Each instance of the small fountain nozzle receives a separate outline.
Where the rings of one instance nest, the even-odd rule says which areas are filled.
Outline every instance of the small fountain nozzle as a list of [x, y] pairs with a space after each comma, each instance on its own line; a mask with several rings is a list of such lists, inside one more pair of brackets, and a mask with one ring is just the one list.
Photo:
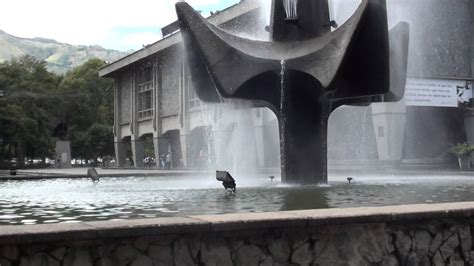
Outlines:
[[216, 173], [216, 179], [219, 181], [221, 181], [226, 191], [228, 189], [235, 193], [236, 191], [236, 186], [235, 179], [226, 171], [221, 171], [217, 170]]

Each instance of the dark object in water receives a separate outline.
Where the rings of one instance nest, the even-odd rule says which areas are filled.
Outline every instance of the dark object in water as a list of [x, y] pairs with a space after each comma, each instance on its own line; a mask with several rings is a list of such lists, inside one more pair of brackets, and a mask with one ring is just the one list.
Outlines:
[[275, 177], [276, 176], [269, 176], [269, 178], [271, 181], [272, 183], [273, 181]]
[[236, 193], [236, 186], [235, 179], [226, 171], [221, 171], [217, 170], [216, 173], [216, 178], [217, 180], [222, 182], [223, 185], [226, 190], [228, 189], [232, 190], [232, 192]]
[[87, 176], [94, 182], [98, 182], [100, 178], [95, 168], [89, 168], [87, 171]]
[[351, 184], [351, 182], [353, 179], [353, 177], [347, 177], [348, 183]]

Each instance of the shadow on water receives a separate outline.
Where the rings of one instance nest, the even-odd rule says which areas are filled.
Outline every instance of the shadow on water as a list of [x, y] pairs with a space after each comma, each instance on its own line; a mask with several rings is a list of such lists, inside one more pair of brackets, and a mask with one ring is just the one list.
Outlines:
[[238, 194], [234, 193], [225, 192], [216, 198], [216, 202], [221, 204], [216, 205], [219, 207], [218, 213], [222, 213], [235, 212], [238, 208]]
[[309, 187], [305, 188], [288, 188], [284, 195], [284, 200], [280, 209], [282, 211], [287, 210], [310, 209], [314, 209], [329, 208], [329, 200], [327, 194], [327, 188], [323, 187]]

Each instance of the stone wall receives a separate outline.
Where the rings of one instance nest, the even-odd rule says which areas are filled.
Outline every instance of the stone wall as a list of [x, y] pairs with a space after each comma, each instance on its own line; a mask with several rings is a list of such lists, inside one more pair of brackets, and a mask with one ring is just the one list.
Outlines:
[[5, 226], [0, 228], [0, 265], [130, 265], [134, 266], [143, 265], [473, 265], [472, 234], [474, 203], [456, 203], [452, 204], [398, 206], [390, 207], [298, 211], [254, 214], [235, 214], [111, 222], [25, 226]]

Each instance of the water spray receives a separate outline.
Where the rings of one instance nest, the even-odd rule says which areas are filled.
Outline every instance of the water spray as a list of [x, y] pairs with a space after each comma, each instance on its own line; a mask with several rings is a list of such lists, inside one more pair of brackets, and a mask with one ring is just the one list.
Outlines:
[[286, 16], [285, 21], [289, 23], [296, 23], [298, 20], [298, 14], [297, 10], [298, 4], [298, 0], [283, 0], [283, 5], [285, 10]]

